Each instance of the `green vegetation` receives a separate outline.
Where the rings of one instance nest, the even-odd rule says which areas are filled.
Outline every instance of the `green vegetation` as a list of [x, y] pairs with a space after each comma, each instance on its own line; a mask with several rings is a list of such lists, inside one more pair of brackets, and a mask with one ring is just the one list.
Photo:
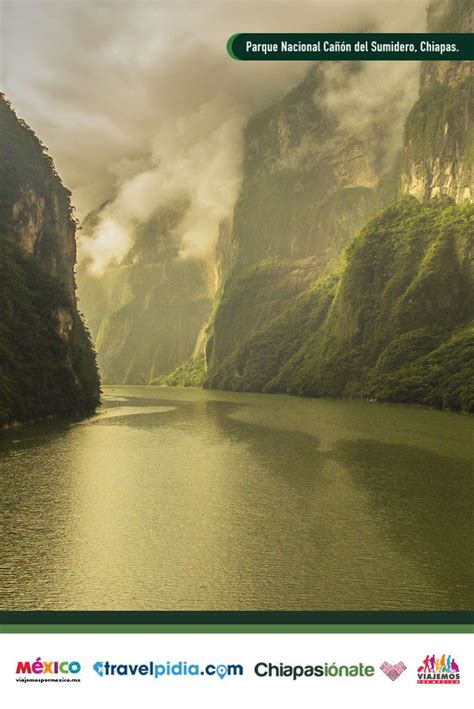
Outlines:
[[[218, 297], [207, 344], [208, 371], [204, 386], [247, 391], [282, 392], [306, 396], [359, 397], [473, 412], [472, 323], [474, 316], [471, 255], [473, 230], [473, 206], [454, 204], [446, 195], [462, 200], [469, 195], [469, 173], [474, 147], [472, 116], [473, 80], [467, 62], [425, 62], [421, 68], [421, 93], [406, 120], [403, 152], [386, 174], [386, 144], [381, 138], [385, 126], [372, 126], [370, 139], [339, 130], [337, 114], [329, 115], [324, 100], [325, 80], [316, 67], [293, 93], [252, 120], [248, 126], [243, 189], [234, 214], [233, 268]], [[472, 7], [468, 0], [430, 0], [427, 19], [431, 31], [466, 31]], [[309, 264], [305, 282], [299, 281], [299, 289], [289, 294], [291, 266], [299, 256]], [[413, 197], [405, 197], [390, 206], [401, 188], [427, 201], [436, 195], [443, 196], [421, 204]], [[340, 156], [344, 156], [345, 180], [341, 180]], [[357, 62], [345, 68], [348, 73], [359, 71]], [[368, 223], [368, 217], [388, 206]]]
[[[107, 383], [158, 383], [192, 356], [199, 334], [211, 311], [212, 301], [209, 292], [209, 272], [206, 262], [197, 258], [178, 258], [180, 245], [178, 225], [186, 212], [187, 203], [182, 200], [171, 206], [163, 207], [146, 222], [136, 227], [133, 247], [120, 264], [110, 267], [102, 274], [96, 275], [88, 271], [87, 264], [83, 261], [79, 269], [79, 294], [81, 307], [86, 315], [96, 344], [99, 365], [103, 381]], [[85, 219], [84, 228], [92, 236], [101, 215], [100, 209]]]
[[[273, 315], [279, 314], [267, 325], [259, 329], [227, 358], [222, 366], [211, 372], [205, 385], [211, 387], [238, 389], [244, 391], [259, 391], [278, 390], [268, 384], [279, 370], [290, 360], [303, 344], [307, 325], [317, 328], [323, 320], [333, 299], [337, 276], [332, 275], [319, 281], [285, 310], [278, 302]], [[248, 296], [251, 297], [252, 285], [248, 285], [247, 290]], [[258, 307], [259, 301], [256, 297], [254, 307]], [[258, 273], [258, 269], [252, 269], [254, 274]]]
[[446, 139], [445, 134], [445, 126], [450, 125], [451, 139], [455, 139], [461, 154], [471, 151], [472, 133], [470, 139], [466, 128], [464, 114], [458, 109], [462, 105], [467, 105], [470, 95], [474, 88], [474, 81], [472, 77], [467, 77], [453, 86], [435, 81], [425, 87], [406, 120], [405, 133], [406, 157], [408, 161], [420, 161], [440, 154]]
[[[299, 300], [244, 340], [222, 361], [212, 365], [206, 385], [245, 391], [276, 391], [313, 396], [350, 396], [473, 411], [472, 384], [474, 372], [472, 320], [474, 316], [474, 297], [471, 261], [474, 206], [456, 206], [449, 200], [436, 200], [423, 204], [407, 196], [375, 217], [348, 246], [338, 266], [331, 274], [319, 279]], [[247, 282], [246, 298], [252, 301], [252, 284]], [[219, 317], [232, 312], [228, 306]]]
[[365, 395], [383, 401], [389, 401], [401, 403], [413, 403], [433, 407], [474, 412], [474, 378], [473, 374], [474, 350], [474, 324], [456, 333], [424, 356], [420, 353], [424, 350], [415, 351], [406, 361], [416, 360], [406, 366], [401, 366], [395, 373], [383, 374], [375, 371], [371, 379], [369, 378], [364, 389]]
[[[208, 345], [210, 367], [213, 367], [215, 361], [220, 361], [233, 351], [235, 347], [251, 334], [276, 317], [301, 294], [310, 283], [310, 278], [314, 276], [314, 264], [312, 260], [295, 262], [275, 258], [262, 261], [251, 267], [230, 274], [221, 293], [210, 327], [212, 347]], [[227, 327], [228, 322], [232, 322], [232, 327]]]
[[64, 187], [44, 146], [24, 121], [18, 118], [7, 101], [0, 94], [0, 414], [0, 425], [52, 415], [76, 416], [91, 413], [99, 403], [100, 384], [89, 334], [77, 310], [74, 296], [75, 224], [69, 191]]
[[[16, 244], [4, 236], [0, 236], [0, 426], [12, 421], [22, 421], [52, 415], [79, 415], [92, 413], [99, 402], [99, 391], [94, 357], [88, 332], [72, 304], [69, 296], [56, 280], [44, 272], [33, 258], [24, 256]], [[68, 336], [61, 335], [60, 317], [65, 319]]]
[[172, 374], [163, 377], [156, 381], [152, 381], [151, 384], [166, 384], [170, 386], [199, 387], [203, 386], [205, 378], [205, 363], [204, 354], [201, 353], [175, 370]]
[[34, 254], [41, 262], [45, 270], [57, 276], [68, 289], [72, 289], [72, 268], [75, 255], [75, 244], [70, 242], [76, 225], [70, 198], [70, 192], [66, 189], [57, 173], [52, 159], [48, 154], [46, 148], [25, 122], [17, 117], [8, 101], [0, 93], [0, 232], [19, 241], [24, 235], [28, 240], [34, 236]]
[[49, 193], [51, 198], [58, 197], [62, 206], [72, 213], [72, 208], [70, 202], [70, 193], [64, 186], [56, 170], [52, 159], [48, 154], [46, 148], [24, 120], [17, 117], [11, 105], [0, 92], [0, 154], [2, 158], [0, 162], [0, 218], [3, 225], [11, 218], [11, 205], [19, 198], [24, 187], [28, 186], [38, 193]]

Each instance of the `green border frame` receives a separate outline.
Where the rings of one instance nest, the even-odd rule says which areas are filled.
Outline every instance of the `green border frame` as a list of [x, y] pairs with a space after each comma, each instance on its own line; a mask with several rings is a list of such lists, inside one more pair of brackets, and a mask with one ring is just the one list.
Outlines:
[[350, 625], [334, 625], [330, 624], [318, 625], [250, 625], [246, 624], [236, 625], [219, 624], [209, 625], [173, 625], [163, 624], [137, 625], [133, 624], [121, 625], [104, 625], [100, 624], [66, 625], [62, 624], [54, 625], [15, 625], [0, 625], [0, 634], [82, 634], [113, 634], [117, 633], [128, 634], [233, 634], [287, 634], [291, 633], [304, 634], [340, 634], [344, 633], [359, 634], [404, 633], [415, 634], [445, 634], [449, 633], [464, 634], [471, 634], [474, 629], [474, 625], [362, 625], [358, 624]]
[[472, 633], [474, 629], [474, 611], [468, 611], [160, 611], [0, 611], [0, 633], [201, 633], [402, 633]]

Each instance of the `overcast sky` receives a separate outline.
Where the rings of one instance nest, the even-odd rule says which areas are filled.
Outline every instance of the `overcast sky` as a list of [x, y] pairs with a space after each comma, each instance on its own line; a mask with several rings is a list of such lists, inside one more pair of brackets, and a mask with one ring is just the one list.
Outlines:
[[[251, 113], [283, 94], [298, 81], [308, 67], [298, 62], [236, 62], [226, 54], [226, 41], [232, 33], [247, 31], [424, 31], [426, 0], [402, 0], [395, 2], [349, 0], [311, 1], [233, 0], [108, 1], [70, 0], [1, 0], [1, 86], [20, 117], [24, 118], [48, 147], [64, 183], [73, 191], [73, 201], [80, 217], [124, 187], [138, 191], [127, 183], [137, 177], [139, 185], [145, 183], [148, 191], [164, 186], [165, 178], [175, 182], [183, 172], [173, 173], [173, 159], [184, 169], [205, 170], [209, 163], [231, 186], [224, 196], [215, 188], [210, 202], [223, 198], [227, 210], [238, 187], [240, 139], [242, 128]], [[157, 184], [148, 179], [148, 173], [160, 163], [167, 167]]]

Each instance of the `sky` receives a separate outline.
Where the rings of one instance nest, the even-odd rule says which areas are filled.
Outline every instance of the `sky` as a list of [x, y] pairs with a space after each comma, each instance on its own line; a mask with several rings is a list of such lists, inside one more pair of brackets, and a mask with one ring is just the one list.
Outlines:
[[[65, 184], [71, 191], [79, 219], [103, 202], [110, 201], [102, 220], [102, 233], [92, 242], [83, 234], [81, 250], [92, 252], [97, 272], [124, 257], [133, 242], [133, 224], [148, 219], [155, 209], [177, 196], [186, 196], [190, 205], [182, 225], [183, 249], [197, 254], [215, 241], [219, 222], [232, 212], [241, 182], [242, 132], [249, 117], [294, 87], [309, 68], [304, 62], [235, 62], [226, 53], [226, 41], [233, 33], [248, 31], [336, 32], [341, 31], [424, 31], [426, 14], [426, 0], [401, 0], [397, 2], [349, 0], [320, 1], [275, 0], [169, 0], [107, 0], [0, 0], [0, 86], [20, 117], [24, 118], [46, 145]], [[371, 68], [362, 86], [354, 86], [347, 96], [335, 93], [334, 105], [347, 105], [349, 112], [365, 111], [360, 91], [370, 91], [372, 105], [388, 102], [391, 88], [407, 83], [406, 101], [411, 100], [417, 72], [415, 65], [399, 61], [387, 70]]]

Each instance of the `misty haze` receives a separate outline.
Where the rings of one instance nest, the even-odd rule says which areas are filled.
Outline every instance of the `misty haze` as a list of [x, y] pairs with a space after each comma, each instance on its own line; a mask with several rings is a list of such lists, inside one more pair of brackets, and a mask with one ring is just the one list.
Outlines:
[[0, 465], [5, 523], [1, 538], [1, 609], [215, 610], [322, 609], [456, 610], [472, 606], [472, 414], [474, 410], [474, 366], [472, 61], [274, 62], [235, 61], [226, 53], [226, 39], [237, 32], [468, 32], [473, 11], [464, 0], [254, 2], [20, 2], [0, 1], [0, 428]]

